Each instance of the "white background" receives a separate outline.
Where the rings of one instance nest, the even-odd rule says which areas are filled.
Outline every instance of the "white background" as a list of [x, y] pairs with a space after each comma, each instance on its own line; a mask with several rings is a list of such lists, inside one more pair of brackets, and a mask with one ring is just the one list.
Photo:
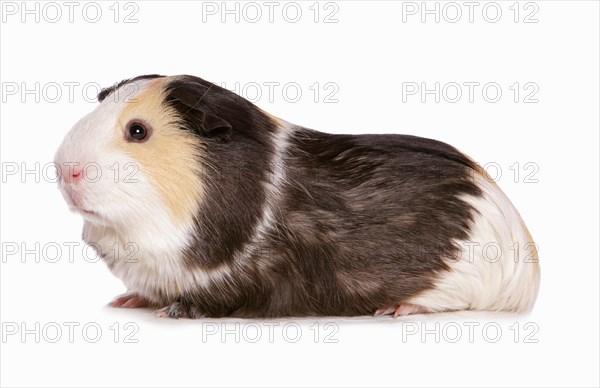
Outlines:
[[[343, 1], [320, 5], [316, 24], [313, 2], [289, 4], [277, 3], [270, 23], [267, 4], [257, 2], [263, 18], [254, 23], [256, 8], [239, 3], [239, 22], [231, 14], [221, 23], [222, 3], [146, 1], [126, 4], [98, 3], [103, 15], [94, 23], [94, 7], [78, 2], [70, 23], [68, 5], [38, 3], [39, 14], [23, 14], [21, 2], [3, 2], [1, 32], [1, 235], [3, 246], [1, 269], [1, 386], [167, 386], [222, 385], [469, 386], [599, 386], [599, 254], [598, 249], [599, 7], [596, 1], [540, 1], [516, 4], [520, 12], [516, 23], [513, 1], [488, 4], [486, 20], [481, 12], [488, 2], [478, 2], [470, 23], [467, 5], [439, 3], [440, 21], [406, 13], [422, 3]], [[148, 73], [196, 75], [219, 84], [263, 85], [258, 106], [291, 122], [334, 133], [406, 133], [439, 139], [454, 145], [483, 164], [501, 170], [498, 182], [521, 212], [539, 246], [543, 278], [538, 302], [530, 315], [467, 313], [409, 317], [402, 319], [297, 319], [272, 321], [156, 319], [149, 310], [112, 310], [104, 305], [125, 288], [91, 253], [87, 255], [80, 240], [82, 220], [69, 211], [45, 167], [72, 124], [97, 105], [84, 96], [84, 86], [92, 99], [97, 84], [107, 86], [121, 79]], [[452, 104], [455, 88], [435, 102], [434, 95], [402, 97], [403, 82], [434, 87], [435, 82], [463, 84], [461, 100]], [[495, 104], [484, 100], [481, 86], [494, 82], [502, 88], [502, 97]], [[296, 103], [291, 88], [282, 96], [283, 85], [299, 85], [303, 95]], [[464, 82], [480, 82], [470, 103]], [[517, 81], [522, 89], [516, 103], [510, 86]], [[271, 100], [265, 83], [280, 82]], [[537, 86], [536, 104], [522, 101]], [[318, 81], [321, 92], [316, 101], [311, 86]], [[323, 102], [334, 87], [336, 103]], [[294, 23], [296, 4], [303, 10], [299, 21]], [[134, 11], [135, 23], [124, 23], [124, 17]], [[492, 23], [497, 6], [503, 11], [499, 21]], [[538, 23], [523, 23], [531, 12]], [[454, 24], [456, 5], [463, 16]], [[21, 174], [23, 169], [36, 170], [41, 174]], [[65, 244], [78, 244], [71, 255]], [[70, 97], [67, 84], [76, 83]], [[16, 245], [20, 251], [7, 254]]]

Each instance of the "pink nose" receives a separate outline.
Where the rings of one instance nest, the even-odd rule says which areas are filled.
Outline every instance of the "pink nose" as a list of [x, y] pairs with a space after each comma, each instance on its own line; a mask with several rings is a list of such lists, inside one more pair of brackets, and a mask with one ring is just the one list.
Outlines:
[[73, 183], [77, 183], [83, 179], [83, 171], [84, 170], [75, 168], [72, 172], [71, 175], [71, 182]]

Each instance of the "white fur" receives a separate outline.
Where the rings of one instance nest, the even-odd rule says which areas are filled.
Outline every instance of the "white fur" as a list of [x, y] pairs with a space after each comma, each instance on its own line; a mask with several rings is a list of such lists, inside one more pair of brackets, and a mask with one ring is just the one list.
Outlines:
[[[537, 255], [528, 255], [526, 244], [533, 244], [520, 216], [512, 204], [498, 186], [478, 174], [474, 179], [483, 192], [483, 197], [465, 196], [464, 200], [476, 209], [469, 240], [456, 242], [461, 248], [461, 258], [448, 260], [451, 271], [442, 274], [435, 282], [435, 288], [412, 298], [408, 303], [424, 307], [431, 312], [468, 309], [475, 310], [508, 311], [523, 312], [532, 309], [539, 287], [540, 273]], [[496, 255], [495, 246], [500, 248], [501, 256]], [[515, 249], [519, 252], [515, 262]]]
[[[175, 293], [182, 287], [191, 285], [189, 277], [184, 276], [180, 260], [181, 250], [191, 242], [192, 225], [176, 226], [156, 189], [140, 169], [130, 177], [134, 167], [139, 165], [133, 158], [113, 146], [114, 142], [125, 140], [115, 138], [116, 121], [123, 109], [140, 93], [146, 89], [150, 81], [138, 81], [136, 94], [116, 92], [110, 95], [93, 111], [80, 120], [66, 136], [55, 157], [55, 162], [60, 166], [63, 174], [67, 172], [66, 163], [75, 163], [82, 167], [89, 163], [100, 167], [101, 179], [85, 178], [76, 184], [67, 183], [65, 179], [59, 180], [59, 186], [72, 210], [82, 213], [84, 220], [83, 239], [97, 248], [115, 275], [125, 283], [129, 291], [139, 293], [155, 300], [157, 288], [169, 290]], [[202, 274], [194, 274], [198, 281], [208, 281]], [[76, 203], [72, 201], [69, 191], [79, 199]]]

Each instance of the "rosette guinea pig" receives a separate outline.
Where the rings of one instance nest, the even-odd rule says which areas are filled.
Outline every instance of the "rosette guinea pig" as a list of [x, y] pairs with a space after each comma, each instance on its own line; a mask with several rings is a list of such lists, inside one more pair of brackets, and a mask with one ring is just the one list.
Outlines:
[[346, 135], [317, 132], [272, 116], [236, 94], [197, 77], [146, 75], [124, 81], [100, 92], [98, 108], [81, 119], [66, 136], [54, 159], [59, 167], [59, 187], [71, 209], [84, 216], [83, 239], [94, 246], [112, 273], [123, 281], [129, 292], [110, 303], [116, 307], [155, 307], [160, 317], [245, 317], [400, 315], [465, 310], [481, 310], [523, 312], [531, 309], [537, 296], [540, 274], [535, 245], [521, 217], [504, 193], [476, 163], [453, 147], [439, 141], [405, 135]]

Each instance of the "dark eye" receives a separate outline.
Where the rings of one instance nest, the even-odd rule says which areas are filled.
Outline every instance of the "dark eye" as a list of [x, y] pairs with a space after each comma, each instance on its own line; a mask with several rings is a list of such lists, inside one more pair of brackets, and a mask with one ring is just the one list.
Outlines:
[[129, 125], [128, 132], [128, 138], [133, 141], [138, 141], [138, 142], [146, 140], [149, 134], [148, 131], [144, 125], [140, 123], [134, 122]]

